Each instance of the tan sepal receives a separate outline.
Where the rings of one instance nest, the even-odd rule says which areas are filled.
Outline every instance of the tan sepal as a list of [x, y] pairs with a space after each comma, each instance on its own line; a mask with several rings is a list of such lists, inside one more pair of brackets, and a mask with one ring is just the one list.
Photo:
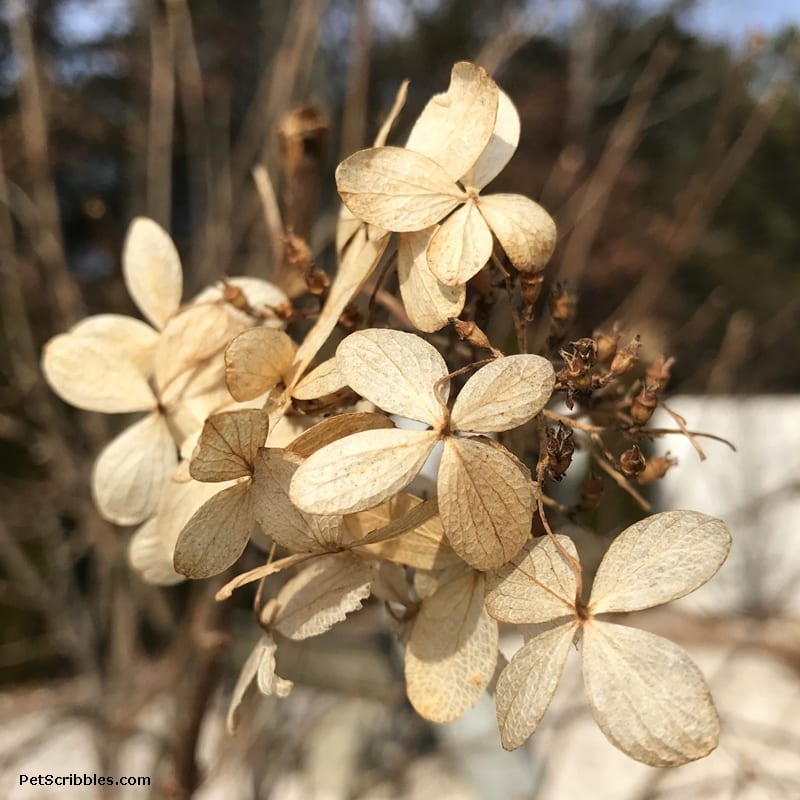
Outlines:
[[721, 520], [698, 512], [678, 510], [652, 515], [627, 528], [611, 544], [596, 573], [589, 606], [594, 614], [616, 611], [631, 611], [655, 606], [684, 596], [705, 583], [716, 573], [727, 557], [731, 544], [731, 538], [727, 528]]
[[491, 256], [493, 244], [492, 234], [486, 222], [480, 213], [474, 200], [469, 200], [444, 221], [432, 237], [427, 249], [427, 259], [429, 268], [435, 277], [447, 286], [456, 287], [465, 284], [486, 265]]
[[177, 449], [163, 416], [155, 412], [126, 429], [109, 443], [100, 453], [94, 465], [92, 477], [92, 490], [95, 503], [102, 516], [118, 525], [133, 525], [141, 522], [154, 514], [163, 486], [177, 466]]
[[248, 401], [272, 389], [285, 378], [291, 365], [297, 348], [287, 334], [274, 328], [258, 327], [243, 331], [234, 338], [227, 347], [224, 354], [226, 383], [231, 396], [238, 401]]
[[160, 534], [159, 522], [157, 517], [153, 517], [137, 529], [131, 538], [128, 549], [128, 558], [130, 566], [135, 570], [146, 583], [159, 586], [170, 586], [184, 581], [185, 577], [175, 572], [172, 562], [172, 554], [167, 548]]
[[63, 400], [78, 408], [106, 413], [122, 413], [147, 410], [155, 408], [156, 400], [143, 372], [110, 342], [97, 337], [68, 333], [53, 337], [45, 346], [42, 359], [42, 369], [49, 385]]
[[386, 415], [370, 412], [353, 412], [324, 419], [295, 438], [292, 442], [287, 445], [286, 450], [302, 458], [306, 458], [322, 448], [352, 434], [365, 431], [383, 429], [391, 429], [395, 427], [391, 419]]
[[585, 689], [595, 721], [611, 743], [633, 758], [651, 766], [678, 766], [705, 756], [717, 747], [719, 736], [719, 719], [701, 672], [684, 651], [672, 642], [643, 630], [590, 619], [583, 628], [583, 672]]
[[491, 139], [498, 111], [498, 87], [484, 69], [469, 62], [458, 62], [452, 67], [449, 89], [444, 93], [435, 95], [427, 104], [415, 123], [406, 144], [407, 149], [424, 154], [443, 167], [453, 181], [459, 180], [480, 158]]
[[381, 147], [358, 151], [340, 163], [336, 171], [337, 188], [343, 201], [357, 218], [386, 230], [396, 232], [422, 230], [440, 221], [464, 200], [464, 193], [439, 164], [424, 155], [397, 147]]
[[335, 357], [321, 363], [302, 378], [292, 391], [292, 397], [301, 400], [311, 400], [335, 393], [346, 387], [347, 383], [339, 371]]
[[578, 623], [574, 619], [539, 634], [528, 641], [513, 657], [498, 679], [495, 692], [496, 710], [502, 745], [507, 750], [512, 750], [520, 746], [533, 734], [550, 703], [560, 680]]
[[484, 576], [462, 566], [450, 570], [442, 576], [435, 592], [422, 601], [406, 648], [405, 661], [405, 675], [408, 698], [418, 713], [426, 719], [439, 723], [454, 721], [475, 705], [492, 677], [497, 659], [498, 637], [497, 623], [486, 614], [484, 606]]
[[182, 292], [182, 271], [179, 255], [168, 233], [152, 219], [138, 216], [130, 225], [123, 248], [122, 261], [123, 278], [129, 294], [144, 316], [160, 329], [164, 327], [168, 320], [179, 308]]
[[310, 456], [298, 470], [291, 483], [290, 497], [299, 508], [310, 513], [346, 514], [375, 506], [405, 488], [419, 471], [436, 443], [438, 436], [434, 431], [381, 429], [356, 433], [323, 448]]
[[446, 437], [437, 483], [440, 513], [445, 532], [452, 548], [462, 559], [477, 569], [495, 569], [513, 558], [529, 538], [533, 511], [533, 497], [531, 481], [519, 468], [511, 456], [500, 446], [494, 446], [477, 439]]
[[400, 292], [407, 313], [412, 323], [420, 330], [427, 332], [434, 332], [442, 328], [451, 317], [459, 317], [464, 306], [466, 295], [466, 285], [448, 286], [437, 279], [428, 266], [426, 250], [434, 229], [427, 229], [423, 231], [407, 233], [398, 236], [398, 276]]
[[[486, 603], [488, 612], [499, 621], [517, 624], [542, 623], [574, 614], [577, 588], [577, 579], [573, 566], [559, 550], [548, 535], [529, 542], [509, 563], [494, 571], [487, 574], [487, 588]], [[557, 542], [568, 554], [577, 560], [577, 554], [574, 543], [568, 536], [556, 535]]]
[[522, 272], [538, 272], [544, 269], [551, 257], [555, 248], [557, 237], [556, 226], [549, 214], [540, 206], [528, 198], [518, 194], [494, 194], [479, 197], [478, 207], [486, 222], [514, 267]]
[[322, 634], [344, 619], [348, 613], [360, 609], [364, 600], [369, 596], [373, 570], [369, 564], [347, 553], [321, 557], [303, 568], [281, 588], [276, 598], [278, 611], [272, 625], [275, 630], [291, 639], [299, 640]]
[[116, 353], [131, 361], [142, 374], [148, 378], [152, 375], [154, 367], [154, 353], [158, 338], [158, 332], [149, 325], [135, 318], [117, 314], [101, 314], [88, 317], [75, 324], [69, 331], [72, 335], [92, 337], [102, 341]]
[[245, 481], [218, 492], [201, 506], [194, 514], [181, 532], [176, 543], [174, 558], [174, 566], [176, 571], [191, 578], [207, 578], [221, 573], [237, 561], [248, 543], [255, 523], [251, 482]]
[[531, 419], [542, 410], [550, 398], [555, 384], [555, 374], [550, 361], [537, 355], [513, 355], [497, 359], [481, 368], [467, 381], [456, 400], [451, 413], [451, 426], [454, 430], [485, 433], [505, 431], [523, 424]]
[[[423, 422], [435, 427], [444, 423], [444, 408], [449, 392], [448, 369], [438, 350], [417, 335], [388, 329], [368, 329], [351, 334], [338, 345], [336, 357], [339, 370], [353, 390], [387, 412]], [[437, 381], [443, 381], [436, 389]]]
[[190, 474], [196, 481], [217, 482], [253, 475], [257, 452], [264, 444], [268, 435], [269, 421], [267, 412], [259, 409], [244, 409], [244, 410], [225, 412], [209, 417], [205, 423], [190, 463]]

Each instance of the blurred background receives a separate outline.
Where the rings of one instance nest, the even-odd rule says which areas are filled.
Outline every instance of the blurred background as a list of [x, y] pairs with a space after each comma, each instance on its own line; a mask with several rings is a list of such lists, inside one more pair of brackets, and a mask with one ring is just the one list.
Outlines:
[[[242, 0], [3, 0], [0, 13], [0, 786], [4, 797], [182, 797], [291, 798], [539, 798], [571, 800], [588, 784], [599, 799], [800, 798], [800, 543], [800, 336], [800, 6], [791, 0], [643, 0], [620, 3], [595, 0]], [[42, 343], [86, 315], [109, 311], [136, 314], [120, 278], [120, 250], [133, 216], [149, 215], [170, 230], [182, 255], [187, 295], [228, 274], [274, 275], [282, 254], [264, 214], [250, 170], [262, 162], [272, 177], [285, 223], [310, 243], [317, 266], [332, 274], [336, 203], [333, 170], [342, 157], [371, 142], [403, 79], [410, 79], [408, 102], [389, 143], [400, 143], [429, 96], [446, 88], [452, 63], [462, 58], [483, 64], [515, 102], [523, 122], [520, 149], [492, 189], [528, 194], [555, 216], [560, 236], [542, 296], [568, 291], [578, 299], [570, 336], [586, 336], [617, 321], [626, 333], [642, 335], [644, 357], [676, 356], [670, 391], [692, 427], [732, 439], [739, 453], [711, 444], [705, 462], [679, 437], [663, 444], [681, 462], [650, 495], [656, 503], [720, 514], [732, 525], [737, 553], [717, 591], [642, 624], [673, 636], [700, 661], [719, 699], [725, 733], [720, 751], [700, 764], [667, 772], [636, 765], [614, 751], [586, 719], [578, 677], [569, 672], [552, 711], [530, 745], [506, 755], [498, 745], [491, 701], [457, 724], [432, 728], [404, 702], [401, 656], [386, 634], [377, 608], [315, 642], [316, 655], [285, 655], [299, 689], [281, 704], [250, 695], [238, 737], [224, 734], [225, 701], [256, 633], [245, 605], [222, 618], [209, 601], [215, 586], [147, 587], [126, 566], [127, 532], [97, 518], [87, 489], [93, 457], [123, 422], [74, 410], [49, 393], [38, 368]], [[19, 773], [72, 771], [151, 776], [150, 788], [58, 790], [19, 786]], [[599, 534], [615, 533], [613, 517], [598, 517]]]

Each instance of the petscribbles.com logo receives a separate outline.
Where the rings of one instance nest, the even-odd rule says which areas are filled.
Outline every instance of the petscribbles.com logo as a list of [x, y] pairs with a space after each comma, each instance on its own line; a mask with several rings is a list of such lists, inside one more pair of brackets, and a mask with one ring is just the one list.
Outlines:
[[151, 785], [151, 778], [144, 776], [123, 776], [116, 778], [86, 773], [80, 774], [74, 773], [64, 775], [44, 774], [31, 775], [19, 774], [19, 786], [25, 785], [45, 787], [50, 786], [66, 787], [95, 786], [138, 786], [147, 787]]

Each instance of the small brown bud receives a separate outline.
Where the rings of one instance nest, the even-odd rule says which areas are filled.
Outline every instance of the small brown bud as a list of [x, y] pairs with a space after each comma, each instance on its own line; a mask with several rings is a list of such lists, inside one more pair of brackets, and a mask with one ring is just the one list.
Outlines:
[[520, 276], [520, 286], [521, 296], [523, 303], [523, 317], [526, 322], [530, 323], [533, 319], [533, 308], [540, 295], [544, 280], [542, 275], [526, 276], [522, 273]]
[[601, 501], [604, 491], [604, 485], [601, 477], [594, 472], [590, 472], [581, 484], [580, 493], [580, 499], [578, 505], [578, 510], [585, 512], [593, 511], [597, 509]]
[[610, 366], [610, 371], [614, 376], [619, 377], [625, 374], [636, 365], [639, 359], [639, 351], [641, 344], [640, 336], [636, 335], [626, 346], [616, 352]]
[[347, 330], [352, 331], [358, 326], [361, 321], [361, 315], [353, 304], [349, 304], [342, 313], [339, 318], [339, 324]]
[[663, 390], [669, 381], [671, 373], [671, 368], [675, 362], [675, 357], [666, 358], [663, 356], [659, 356], [648, 369], [646, 375], [646, 383], [649, 385], [656, 385], [659, 390]]
[[313, 266], [305, 275], [306, 286], [309, 293], [315, 296], [319, 296], [325, 293], [330, 285], [330, 278], [325, 272]]
[[574, 317], [576, 309], [576, 297], [568, 291], [563, 284], [558, 283], [554, 288], [549, 298], [549, 310], [552, 321], [558, 325], [564, 326], [571, 321]]
[[613, 359], [616, 354], [621, 333], [620, 334], [619, 323], [615, 322], [610, 332], [599, 330], [594, 333], [593, 337], [597, 346], [597, 359], [600, 363], [609, 364]]
[[290, 303], [284, 303], [272, 309], [278, 319], [288, 323], [294, 321], [297, 317], [297, 312]]
[[450, 318], [449, 320], [460, 340], [465, 341], [477, 348], [489, 350], [494, 356], [502, 356], [501, 352], [492, 346], [486, 335], [474, 322], [468, 321], [463, 321], [456, 318]]
[[635, 478], [645, 470], [646, 466], [646, 461], [644, 456], [638, 446], [634, 444], [620, 456], [619, 467], [622, 474], [627, 478]]
[[660, 387], [657, 385], [646, 385], [642, 389], [634, 398], [631, 404], [630, 413], [635, 424], [640, 426], [644, 425], [649, 421], [657, 406]]
[[671, 467], [677, 465], [678, 461], [668, 453], [663, 456], [656, 456], [648, 459], [646, 467], [639, 475], [637, 479], [638, 483], [643, 484], [648, 484], [663, 477]]
[[597, 344], [592, 338], [584, 337], [572, 343], [575, 354], [588, 369], [594, 366], [597, 355]]
[[222, 292], [223, 301], [231, 305], [238, 310], [243, 311], [247, 313], [251, 313], [251, 308], [243, 291], [237, 286], [228, 282], [224, 282]]
[[574, 430], [560, 422], [558, 428], [547, 430], [547, 449], [548, 457], [547, 472], [554, 481], [559, 482], [564, 476], [571, 463], [574, 450]]

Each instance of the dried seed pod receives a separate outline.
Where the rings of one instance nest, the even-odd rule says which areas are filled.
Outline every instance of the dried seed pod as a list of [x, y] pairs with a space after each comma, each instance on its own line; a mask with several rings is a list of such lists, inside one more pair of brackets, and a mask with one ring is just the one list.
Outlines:
[[537, 275], [527, 276], [521, 272], [520, 277], [520, 286], [521, 296], [523, 303], [523, 312], [522, 314], [524, 321], [530, 323], [534, 318], [533, 308], [540, 295], [544, 280], [542, 275]]
[[609, 365], [616, 355], [619, 341], [621, 334], [619, 327], [619, 323], [616, 321], [610, 331], [599, 330], [594, 332], [593, 337], [597, 346], [597, 361]]
[[361, 315], [353, 304], [348, 304], [340, 316], [339, 323], [345, 330], [350, 331], [355, 330], [361, 322]]
[[635, 366], [639, 359], [639, 351], [641, 344], [641, 337], [637, 334], [627, 345], [620, 350], [618, 350], [611, 363], [610, 370], [614, 376], [619, 377], [627, 373]]
[[662, 456], [656, 456], [648, 459], [645, 469], [638, 475], [637, 482], [641, 484], [648, 484], [663, 477], [673, 466], [677, 465], [678, 461], [676, 458], [670, 456], [669, 452]]
[[635, 396], [631, 404], [630, 414], [635, 424], [639, 426], [645, 425], [651, 418], [658, 404], [658, 399], [660, 392], [660, 386], [657, 384], [650, 384], [644, 386], [640, 392]]
[[453, 324], [454, 329], [460, 340], [465, 341], [477, 348], [488, 350], [495, 356], [502, 356], [501, 352], [492, 346], [487, 336], [474, 322], [468, 321], [463, 321], [452, 317], [449, 321]]
[[574, 349], [574, 353], [581, 361], [587, 369], [591, 369], [595, 364], [597, 357], [597, 344], [593, 338], [585, 337], [571, 343]]
[[659, 390], [663, 390], [668, 382], [671, 374], [671, 368], [675, 362], [675, 357], [666, 358], [663, 356], [658, 357], [648, 369], [646, 375], [646, 384], [651, 385], [656, 385]]
[[619, 467], [621, 473], [627, 478], [633, 479], [640, 475], [645, 470], [647, 462], [643, 454], [638, 446], [634, 444], [620, 456]]
[[590, 512], [597, 509], [602, 499], [604, 492], [604, 485], [601, 476], [591, 470], [582, 483], [580, 489], [580, 497], [578, 505], [578, 510], [584, 512]]
[[569, 292], [564, 284], [558, 282], [552, 291], [548, 301], [549, 310], [552, 321], [560, 328], [564, 328], [575, 316], [577, 301], [575, 295]]
[[560, 422], [556, 429], [547, 429], [547, 449], [548, 457], [547, 472], [552, 479], [557, 482], [563, 478], [571, 463], [574, 450], [574, 430]]

